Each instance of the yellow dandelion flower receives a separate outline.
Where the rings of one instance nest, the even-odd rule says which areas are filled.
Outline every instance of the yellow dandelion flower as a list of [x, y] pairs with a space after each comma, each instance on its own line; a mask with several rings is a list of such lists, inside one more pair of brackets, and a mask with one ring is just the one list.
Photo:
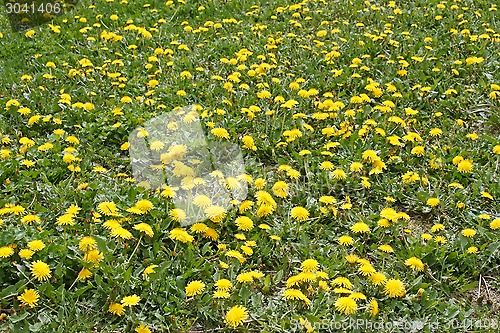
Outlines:
[[29, 249], [36, 252], [41, 250], [46, 247], [42, 240], [34, 240], [29, 242], [28, 241], [27, 245]]
[[39, 223], [40, 221], [40, 217], [36, 215], [30, 214], [29, 214], [21, 218], [21, 222], [26, 223], [24, 224], [29, 224], [34, 223], [32, 222]]
[[372, 274], [368, 277], [369, 281], [376, 285], [384, 285], [387, 280], [386, 276], [382, 273], [381, 272], [377, 272]]
[[127, 240], [131, 239], [133, 236], [131, 232], [126, 229], [120, 226], [119, 227], [112, 229], [110, 235], [115, 238], [119, 238]]
[[375, 161], [380, 159], [377, 154], [374, 150], [367, 150], [363, 152], [362, 157], [365, 161], [370, 162], [370, 163], [375, 162]]
[[227, 214], [227, 210], [224, 207], [212, 205], [204, 210], [205, 214], [208, 216], [211, 221], [217, 223], [222, 221]]
[[112, 202], [105, 201], [107, 202], [102, 202], [97, 206], [97, 210], [102, 214], [109, 216], [113, 216], [117, 214], [117, 205]]
[[61, 226], [71, 226], [75, 224], [74, 220], [73, 215], [67, 214], [63, 214], [65, 215], [62, 215], [57, 218], [56, 225]]
[[280, 241], [281, 239], [282, 238], [276, 235], [270, 235], [269, 237], [274, 240], [276, 241]]
[[267, 205], [273, 207], [277, 206], [277, 203], [269, 193], [265, 191], [258, 191], [255, 195], [255, 196], [257, 200], [257, 204], [262, 206], [263, 205]]
[[150, 237], [153, 237], [154, 233], [152, 228], [149, 224], [145, 223], [140, 223], [133, 226], [133, 229], [143, 232]]
[[432, 198], [427, 199], [427, 200], [426, 204], [431, 207], [436, 207], [438, 204], [439, 206], [440, 200], [437, 198], [432, 197]]
[[136, 305], [140, 303], [141, 297], [136, 295], [137, 294], [134, 294], [130, 296], [126, 296], [122, 298], [121, 303], [123, 306], [124, 307], [131, 307]]
[[242, 213], [243, 213], [248, 210], [252, 207], [254, 203], [252, 201], [248, 200], [245, 200], [240, 204], [239, 208], [239, 212]]
[[351, 172], [360, 172], [363, 168], [363, 164], [359, 162], [355, 162], [351, 163], [351, 164], [349, 168]]
[[80, 250], [83, 251], [89, 251], [96, 248], [97, 247], [97, 243], [93, 237], [89, 236], [84, 236], [80, 241], [78, 245]]
[[470, 254], [474, 254], [478, 252], [480, 250], [475, 246], [470, 246], [469, 248], [468, 246], [467, 253]]
[[149, 327], [149, 326], [142, 324], [140, 325], [133, 330], [137, 333], [151, 333], [151, 331]]
[[289, 188], [288, 184], [282, 181], [277, 181], [273, 186], [272, 190], [273, 190], [274, 195], [281, 198], [285, 198], [288, 196], [288, 192], [287, 192]]
[[2, 246], [4, 247], [0, 247], [0, 258], [7, 258], [13, 255], [14, 253], [14, 249], [9, 246]]
[[148, 200], [146, 199], [142, 199], [137, 202], [134, 207], [138, 208], [140, 210], [145, 213], [149, 211], [153, 208], [153, 204]]
[[29, 38], [33, 37], [36, 33], [35, 30], [31, 29], [32, 30], [28, 30], [25, 34], [25, 36]]
[[248, 312], [246, 308], [242, 306], [238, 305], [236, 305], [231, 308], [226, 314], [225, 318], [225, 322], [229, 327], [234, 328], [235, 328], [243, 323], [248, 317]]
[[229, 291], [232, 287], [233, 286], [231, 281], [227, 279], [220, 279], [215, 283], [215, 287], [219, 290]]
[[489, 193], [484, 191], [481, 192], [481, 197], [487, 198], [491, 200], [494, 200], [493, 196]]
[[385, 244], [381, 245], [377, 248], [383, 252], [388, 253], [394, 253], [394, 252], [393, 248], [389, 245], [388, 244]]
[[473, 169], [472, 160], [468, 159], [465, 159], [458, 163], [457, 168], [459, 172], [463, 173], [467, 173], [471, 171]]
[[427, 241], [431, 239], [432, 239], [432, 235], [428, 234], [429, 233], [425, 233], [421, 235], [421, 239], [425, 241]]
[[249, 217], [245, 216], [238, 216], [240, 217], [236, 218], [235, 223], [238, 227], [239, 230], [248, 231], [252, 230], [253, 228], [253, 222]]
[[185, 290], [186, 296], [190, 297], [202, 294], [205, 288], [205, 284], [201, 281], [197, 280], [193, 281], [191, 281], [185, 288]]
[[73, 216], [76, 216], [79, 212], [81, 209], [78, 205], [72, 204], [66, 209], [66, 214]]
[[291, 213], [292, 218], [294, 218], [299, 221], [304, 221], [308, 219], [309, 217], [309, 212], [306, 208], [299, 206], [292, 208]]
[[341, 180], [346, 179], [347, 176], [345, 172], [341, 169], [334, 169], [336, 170], [332, 171], [331, 176], [336, 180]]
[[189, 243], [193, 241], [194, 239], [185, 229], [181, 228], [176, 228], [172, 230], [171, 230], [169, 234], [169, 238], [170, 238], [173, 240], [177, 240], [182, 242], [183, 243]]
[[33, 276], [39, 281], [46, 281], [52, 276], [51, 273], [50, 266], [44, 262], [39, 260], [34, 262], [33, 262], [30, 269]]
[[306, 297], [302, 292], [301, 290], [292, 288], [287, 288], [283, 293], [283, 297], [288, 300], [300, 300]]
[[349, 295], [349, 298], [351, 298], [357, 301], [358, 300], [365, 300], [367, 299], [365, 295], [363, 293], [359, 292], [354, 292]]
[[358, 233], [368, 233], [370, 232], [370, 228], [369, 227], [366, 223], [362, 222], [357, 222], [350, 228], [353, 232]]
[[114, 303], [110, 304], [110, 305], [108, 309], [108, 313], [109, 312], [113, 314], [118, 316], [122, 316], [125, 312], [124, 307], [119, 303]]
[[227, 257], [234, 258], [240, 260], [244, 259], [243, 255], [238, 251], [236, 250], [230, 250], [225, 253], [225, 254]]
[[114, 219], [110, 219], [102, 224], [103, 227], [109, 230], [112, 230], [121, 226], [120, 222]]
[[348, 246], [354, 244], [354, 240], [351, 236], [345, 235], [343, 235], [339, 237], [338, 240], [337, 240], [340, 245]]
[[261, 225], [260, 223], [258, 227], [263, 230], [269, 230], [272, 228], [267, 224], [262, 223]]
[[379, 307], [378, 303], [375, 299], [371, 299], [368, 306], [369, 312], [371, 317], [375, 317], [379, 312]]
[[397, 221], [399, 217], [397, 212], [392, 208], [388, 207], [385, 208], [381, 210], [383, 211], [380, 212], [380, 216], [390, 221], [395, 222]]
[[325, 161], [320, 164], [320, 169], [323, 170], [328, 170], [326, 171], [332, 170], [334, 166], [332, 162], [328, 161]]
[[253, 249], [252, 248], [248, 246], [243, 245], [242, 244], [241, 249], [245, 255], [250, 256], [254, 253]]
[[208, 229], [209, 228], [206, 224], [202, 223], [196, 223], [191, 226], [190, 231], [198, 234], [201, 233], [205, 233]]
[[173, 220], [177, 222], [183, 222], [186, 218], [187, 217], [185, 212], [183, 209], [177, 208], [173, 208], [169, 213]]
[[32, 308], [35, 306], [38, 301], [40, 296], [39, 295], [37, 291], [33, 289], [25, 289], [23, 293], [17, 297], [19, 301], [21, 301], [23, 305], [28, 306]]
[[255, 145], [254, 140], [251, 136], [247, 135], [246, 135], [242, 137], [243, 146], [242, 146], [243, 148], [252, 150], [256, 151], [257, 149], [257, 147]]
[[80, 281], [82, 281], [92, 276], [92, 272], [90, 271], [86, 268], [82, 268], [82, 269], [78, 274], [77, 279]]
[[402, 297], [406, 294], [406, 290], [404, 285], [403, 282], [397, 279], [391, 279], [387, 281], [386, 281], [384, 289], [384, 294], [388, 295], [391, 298]]
[[409, 267], [413, 270], [419, 271], [423, 271], [425, 267], [424, 263], [418, 258], [414, 257], [410, 257], [412, 258], [407, 259], [404, 264]]
[[254, 276], [252, 272], [242, 272], [244, 273], [240, 273], [237, 277], [237, 281], [241, 283], [249, 283], [254, 281]]
[[211, 131], [212, 134], [218, 138], [223, 138], [228, 139], [230, 138], [229, 134], [226, 129], [219, 127], [215, 128], [214, 127]]
[[433, 225], [431, 228], [431, 230], [432, 232], [436, 232], [444, 230], [445, 228], [443, 224], [438, 223], [438, 224]]
[[193, 203], [198, 207], [205, 209], [211, 206], [212, 202], [210, 198], [208, 196], [201, 194], [202, 195], [198, 195], [193, 199]]
[[338, 277], [331, 281], [332, 286], [339, 286], [351, 289], [353, 285], [349, 279], [345, 277], [340, 276]]
[[121, 151], [122, 150], [128, 150], [130, 146], [130, 143], [128, 142], [126, 142], [124, 143], [120, 146]]
[[333, 289], [333, 292], [337, 294], [351, 294], [353, 291], [349, 289], [342, 287], [338, 287]]
[[447, 243], [447, 239], [443, 236], [435, 236], [434, 239], [435, 242], [439, 244], [445, 244]]
[[335, 302], [335, 306], [336, 310], [344, 314], [354, 314], [357, 310], [358, 307], [356, 302], [353, 298], [347, 297], [341, 297]]
[[350, 264], [355, 264], [359, 259], [359, 257], [355, 254], [348, 254], [350, 255], [346, 255], [345, 258]]
[[472, 237], [476, 235], [476, 231], [473, 229], [467, 228], [462, 231], [462, 235], [466, 237]]
[[302, 271], [307, 272], [314, 272], [318, 270], [319, 268], [319, 264], [316, 260], [312, 259], [307, 259], [301, 263], [301, 267]]
[[30, 259], [33, 255], [35, 252], [29, 249], [21, 249], [18, 254], [19, 254], [20, 257], [24, 259]]
[[230, 293], [228, 291], [224, 290], [219, 290], [219, 289], [215, 291], [213, 295], [213, 298], [219, 299], [221, 298], [226, 299], [230, 297]]
[[411, 150], [411, 154], [413, 155], [424, 156], [425, 154], [425, 148], [422, 146], [416, 146]]
[[499, 229], [500, 227], [500, 218], [496, 218], [490, 222], [490, 228], [494, 230]]
[[146, 277], [153, 273], [155, 273], [154, 269], [159, 266], [154, 264], [152, 265], [150, 265], [145, 268], [142, 274], [143, 274], [144, 277]]
[[368, 276], [368, 277], [375, 273], [376, 273], [376, 271], [374, 267], [370, 264], [369, 263], [367, 264], [363, 264], [358, 268], [358, 272], [362, 275], [364, 276]]
[[104, 258], [103, 254], [96, 249], [94, 249], [85, 253], [84, 257], [84, 261], [89, 262], [91, 262], [97, 265], [98, 264], [100, 260]]

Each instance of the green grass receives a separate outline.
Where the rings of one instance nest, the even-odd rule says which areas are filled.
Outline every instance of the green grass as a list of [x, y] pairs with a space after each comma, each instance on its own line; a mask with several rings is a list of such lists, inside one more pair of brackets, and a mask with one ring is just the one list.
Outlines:
[[[423, 322], [423, 331], [488, 332], [498, 330], [500, 287], [499, 231], [500, 95], [498, 6], [486, 1], [349, 2], [303, 1], [252, 2], [248, 1], [173, 2], [145, 1], [81, 1], [74, 10], [50, 23], [33, 28], [34, 35], [11, 31], [5, 14], [0, 17], [0, 286], [0, 332], [132, 332], [143, 323], [154, 332], [271, 332], [308, 331], [299, 321], [307, 319], [317, 332], [332, 330], [360, 319], [366, 323]], [[221, 222], [203, 221], [219, 235], [215, 240], [185, 227], [195, 240], [185, 243], [171, 239], [171, 231], [182, 226], [172, 218], [173, 200], [135, 185], [126, 144], [130, 132], [162, 113], [196, 104], [209, 141], [237, 143], [243, 151], [252, 207], [248, 211], [230, 210]], [[405, 293], [392, 298], [358, 269], [367, 261], [388, 279], [401, 280]], [[299, 275], [296, 287], [307, 299], [286, 300], [283, 296], [290, 278], [301, 273], [301, 263], [308, 259], [317, 260], [319, 273], [310, 281]], [[337, 301], [348, 295], [335, 284], [338, 277], [347, 277], [358, 296], [356, 313], [344, 314]], [[109, 306], [135, 293], [142, 300], [119, 316], [109, 312]], [[224, 318], [235, 305], [245, 306], [249, 316], [235, 328], [230, 328]], [[276, 202], [273, 214], [258, 214], [260, 190], [270, 193]], [[50, 279], [38, 281], [29, 269], [38, 259], [50, 265]], [[106, 223], [117, 219], [133, 236], [129, 239], [115, 238]], [[214, 298], [215, 282], [227, 278], [233, 285], [228, 298]], [[408, 332], [408, 328], [386, 327], [350, 327], [351, 332]], [[79, 245], [84, 236], [92, 236], [101, 259], [89, 260], [89, 250]], [[27, 289], [37, 290], [39, 298], [32, 309], [17, 298]], [[65, 226], [56, 223], [72, 204], [82, 208], [71, 218], [75, 225]], [[33, 240], [42, 240], [46, 246], [28, 258], [19, 253]], [[197, 279], [206, 285], [200, 295], [186, 297], [186, 286]], [[127, 210], [144, 198], [154, 206], [140, 215]], [[253, 219], [253, 230], [239, 230], [234, 220], [242, 215]], [[117, 218], [103, 211], [102, 202], [113, 202], [122, 216]], [[250, 283], [237, 282], [249, 270], [264, 274]], [[405, 262], [413, 256], [423, 261], [422, 270], [412, 270]], [[151, 238], [132, 227], [146, 222], [155, 234]], [[292, 214], [293, 207], [304, 207], [309, 215], [302, 221]], [[272, 188], [279, 180], [289, 186], [285, 197]], [[211, 128], [226, 129], [230, 139], [215, 137]], [[370, 231], [356, 233], [351, 227], [362, 220]], [[225, 256], [228, 250], [239, 250], [245, 261]], [[243, 136], [252, 136], [256, 150], [244, 147]], [[244, 254], [242, 235], [250, 242], [253, 253]], [[353, 245], [340, 245], [340, 236], [352, 236]], [[457, 156], [473, 161], [471, 170], [464, 168]], [[77, 278], [83, 267], [93, 274], [82, 281]], [[375, 317], [370, 315], [371, 299], [380, 307]], [[372, 149], [380, 159], [371, 161], [364, 156]], [[361, 260], [350, 264], [344, 256], [356, 254]], [[147, 279], [143, 269], [153, 264], [157, 266]], [[38, 216], [39, 222], [21, 222], [27, 216]], [[362, 162], [362, 170], [350, 170], [353, 162]], [[390, 245], [394, 252], [386, 254], [379, 246]], [[76, 161], [62, 160], [65, 154], [74, 154]], [[467, 228], [476, 231], [470, 238], [462, 234]], [[440, 198], [436, 206], [429, 204], [428, 198]], [[33, 145], [23, 145], [22, 137], [33, 140]], [[63, 94], [69, 94], [71, 101], [62, 101]], [[251, 115], [250, 106], [261, 108]], [[271, 96], [261, 98], [265, 89]], [[296, 106], [285, 105], [295, 99]]]

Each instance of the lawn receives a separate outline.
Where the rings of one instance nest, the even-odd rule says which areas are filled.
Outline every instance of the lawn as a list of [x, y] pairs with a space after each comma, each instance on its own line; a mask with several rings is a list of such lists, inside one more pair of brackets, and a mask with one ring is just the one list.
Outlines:
[[334, 1], [213, 1], [82, 0], [50, 20], [19, 30], [9, 25], [8, 0], [0, 17], [0, 332], [416, 332], [500, 332], [500, 46], [499, 5], [482, 0]]

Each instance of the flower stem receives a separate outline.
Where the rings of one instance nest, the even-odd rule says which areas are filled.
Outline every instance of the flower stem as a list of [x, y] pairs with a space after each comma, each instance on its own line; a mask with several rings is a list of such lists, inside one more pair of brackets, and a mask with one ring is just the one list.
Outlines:
[[130, 261], [134, 255], [138, 248], [142, 239], [142, 235], [141, 235], [138, 242], [130, 256], [125, 263], [127, 265]]

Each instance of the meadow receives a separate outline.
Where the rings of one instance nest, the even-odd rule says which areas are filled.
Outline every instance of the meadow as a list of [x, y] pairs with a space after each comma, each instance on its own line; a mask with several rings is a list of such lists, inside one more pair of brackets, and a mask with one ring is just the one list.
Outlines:
[[[73, 9], [47, 23], [13, 32], [6, 11], [0, 13], [0, 332], [416, 332], [494, 332], [500, 330], [500, 166], [500, 44], [499, 5], [485, 0], [332, 1], [320, 0], [235, 1], [167, 0], [80, 0]], [[248, 194], [225, 209], [205, 197], [193, 201], [204, 218], [188, 224], [185, 210], [173, 204], [180, 191], [194, 189], [203, 181], [183, 173], [180, 188], [167, 183], [155, 189], [135, 179], [130, 157], [131, 135], [147, 137], [145, 123], [168, 112], [194, 112], [209, 142], [238, 145], [243, 154], [245, 171], [233, 177], [216, 176], [229, 189], [244, 185]], [[154, 141], [150, 150], [162, 150], [167, 143]], [[165, 169], [174, 156], [154, 167]]]

